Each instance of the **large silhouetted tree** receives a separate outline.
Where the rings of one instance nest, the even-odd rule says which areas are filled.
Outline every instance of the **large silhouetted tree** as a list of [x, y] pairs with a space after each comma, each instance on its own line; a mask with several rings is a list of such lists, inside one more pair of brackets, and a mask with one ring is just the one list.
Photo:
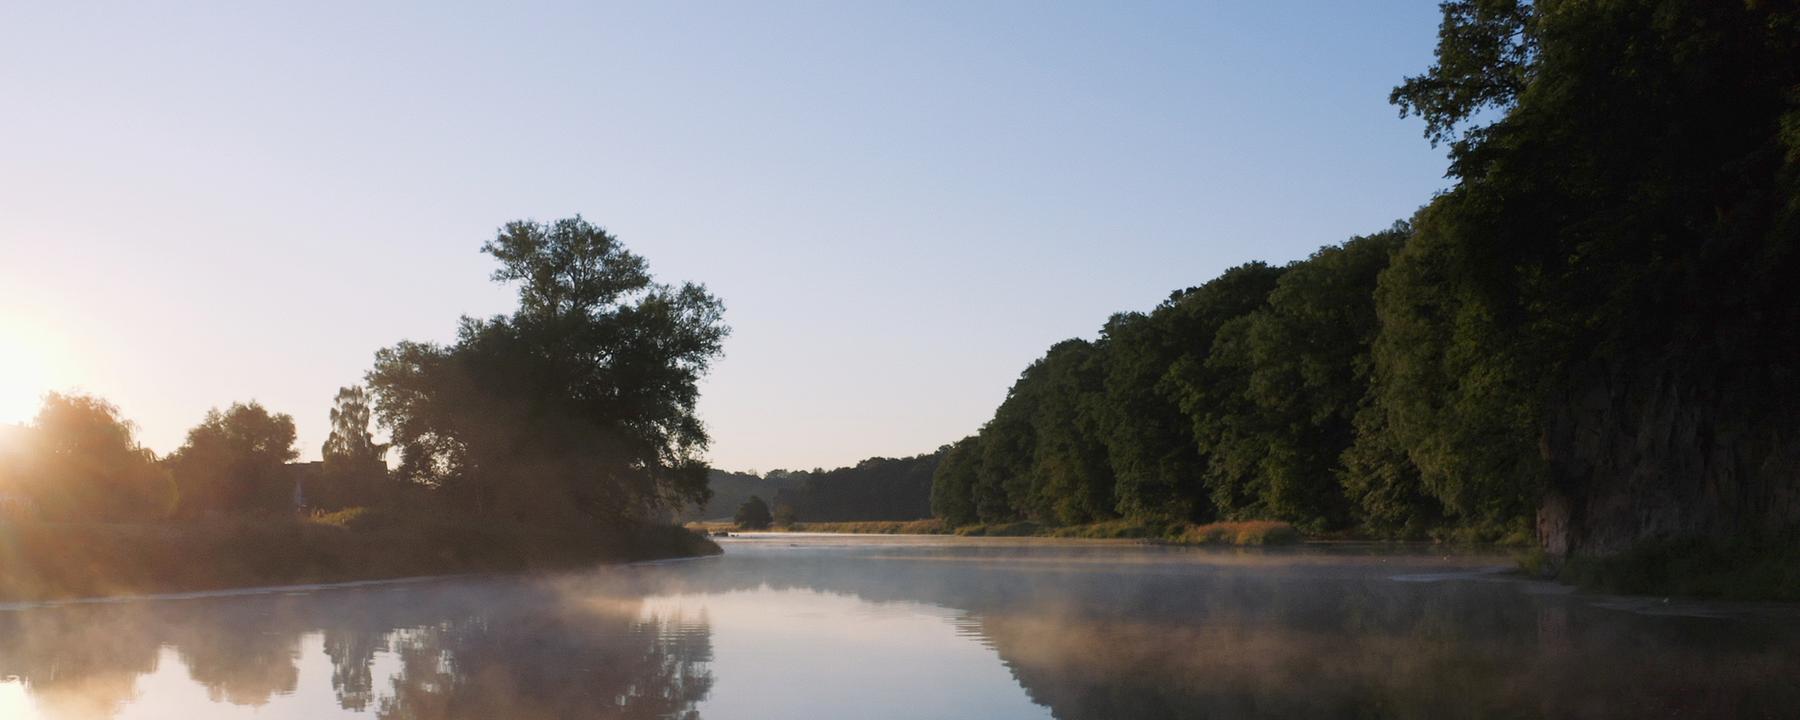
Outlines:
[[450, 345], [404, 342], [379, 352], [369, 378], [378, 416], [400, 452], [399, 474], [408, 481], [439, 490], [467, 510], [524, 517], [646, 518], [709, 497], [701, 454], [709, 439], [695, 412], [698, 380], [719, 353], [726, 333], [720, 301], [696, 284], [669, 286], [654, 282], [644, 261], [604, 230], [577, 217], [549, 223], [513, 222], [481, 248], [501, 264], [492, 279], [519, 286], [519, 308], [512, 314], [482, 319], [464, 318], [456, 341]]
[[168, 514], [176, 497], [167, 472], [157, 465], [153, 453], [136, 442], [133, 425], [120, 416], [117, 406], [94, 396], [49, 393], [33, 421], [7, 439], [6, 457], [0, 459], [0, 494], [15, 494], [24, 498], [45, 518], [66, 521], [114, 521], [158, 519]]

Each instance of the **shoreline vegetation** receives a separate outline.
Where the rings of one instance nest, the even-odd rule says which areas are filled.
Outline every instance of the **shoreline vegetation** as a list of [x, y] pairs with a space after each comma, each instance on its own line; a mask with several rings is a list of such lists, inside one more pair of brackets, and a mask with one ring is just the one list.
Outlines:
[[[1575, 558], [1558, 561], [1524, 538], [1495, 542], [1453, 537], [1434, 540], [1407, 540], [1342, 533], [1305, 533], [1288, 523], [1277, 521], [1214, 522], [1202, 525], [1161, 526], [1115, 521], [1061, 527], [1043, 526], [1029, 521], [950, 527], [938, 518], [898, 521], [796, 522], [753, 532], [772, 532], [981, 537], [1024, 537], [1111, 540], [1129, 539], [1151, 544], [1207, 546], [1287, 546], [1361, 541], [1378, 545], [1403, 544], [1513, 551], [1519, 575], [1558, 582], [1589, 592], [1649, 596], [1674, 596], [1713, 600], [1800, 602], [1800, 541], [1764, 544], [1744, 541], [1688, 541], [1643, 544], [1629, 552], [1602, 558]], [[739, 525], [730, 521], [698, 521], [686, 523], [685, 529], [707, 535], [739, 531]]]
[[1392, 89], [1390, 103], [1424, 120], [1429, 141], [1449, 146], [1448, 186], [1407, 218], [1287, 263], [1246, 262], [1144, 310], [1112, 314], [1093, 335], [1056, 342], [1022, 371], [985, 424], [945, 450], [932, 479], [931, 512], [951, 526], [1205, 523], [1242, 517], [1286, 521], [1308, 535], [1533, 545], [1541, 551], [1523, 564], [1540, 574], [1610, 591], [1800, 600], [1800, 470], [1800, 296], [1790, 287], [1800, 268], [1800, 107], [1792, 88], [1800, 70], [1799, 13], [1767, 3], [1546, 3], [1452, 0], [1443, 4], [1435, 64]]
[[[1202, 525], [1172, 526], [1145, 525], [1118, 521], [1059, 527], [1044, 526], [1029, 521], [965, 525], [952, 528], [938, 518], [902, 521], [798, 522], [773, 526], [755, 532], [773, 532], [951, 536], [966, 537], [1034, 537], [1071, 539], [1140, 540], [1149, 543], [1184, 545], [1229, 545], [1250, 546], [1299, 544], [1307, 539], [1290, 524], [1278, 521], [1219, 522]], [[685, 527], [695, 532], [712, 534], [739, 530], [739, 524], [726, 521], [689, 522]]]
[[0, 522], [0, 602], [28, 602], [221, 590], [277, 585], [302, 585], [454, 574], [560, 571], [595, 565], [717, 554], [720, 548], [706, 538], [672, 525], [564, 526], [451, 517], [413, 517], [357, 508], [308, 516], [231, 517], [184, 523], [68, 523], [25, 521]]
[[402, 341], [374, 353], [372, 369], [333, 398], [320, 462], [300, 463], [293, 417], [252, 400], [209, 411], [176, 451], [160, 457], [136, 440], [136, 428], [113, 403], [90, 395], [48, 393], [30, 424], [0, 426], [0, 599], [26, 601], [489, 572], [560, 570], [601, 563], [718, 553], [712, 542], [667, 522], [672, 513], [711, 498], [703, 456], [711, 441], [696, 413], [699, 383], [728, 335], [721, 302], [700, 285], [657, 283], [643, 258], [627, 251], [614, 236], [576, 216], [551, 223], [512, 221], [480, 248], [498, 263], [491, 279], [518, 287], [518, 308], [510, 314], [460, 319], [453, 343]]

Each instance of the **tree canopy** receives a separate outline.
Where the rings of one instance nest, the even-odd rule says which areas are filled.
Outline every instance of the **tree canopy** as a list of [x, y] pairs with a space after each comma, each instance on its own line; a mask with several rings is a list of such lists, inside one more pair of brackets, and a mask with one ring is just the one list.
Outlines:
[[1800, 12], [1778, 2], [1452, 0], [1444, 3], [1435, 64], [1395, 88], [1390, 99], [1406, 115], [1422, 117], [1429, 140], [1449, 143], [1451, 188], [1391, 230], [1352, 239], [1284, 267], [1241, 265], [1146, 312], [1114, 315], [1094, 341], [1066, 340], [1025, 371], [981, 432], [952, 446], [934, 478], [933, 511], [953, 524], [1023, 519], [1064, 524], [1116, 516], [1144, 522], [1200, 521], [1215, 517], [1284, 519], [1317, 529], [1403, 535], [1455, 531], [1484, 538], [1538, 532], [1554, 549], [1616, 550], [1635, 537], [1782, 531], [1800, 526], [1792, 460], [1800, 454], [1800, 297], [1787, 286], [1800, 274]]
[[769, 507], [763, 499], [753, 494], [739, 507], [734, 515], [733, 520], [740, 529], [753, 530], [763, 530], [769, 528], [773, 521], [773, 516]]
[[481, 249], [500, 263], [492, 279], [519, 287], [519, 307], [514, 313], [483, 319], [463, 318], [454, 344], [403, 342], [378, 352], [368, 379], [377, 415], [399, 452], [398, 474], [406, 481], [439, 490], [459, 506], [476, 512], [528, 517], [644, 518], [707, 499], [706, 468], [700, 456], [710, 440], [695, 412], [699, 379], [719, 354], [726, 334], [721, 302], [698, 284], [671, 286], [654, 282], [646, 262], [601, 228], [577, 217], [549, 223], [509, 222]]
[[89, 395], [48, 393], [33, 421], [7, 436], [0, 436], [0, 494], [27, 499], [42, 518], [63, 521], [136, 521], [160, 519], [172, 511], [177, 497], [167, 471], [157, 465], [154, 454], [137, 443], [134, 426], [122, 418], [116, 405]]
[[184, 444], [166, 459], [180, 494], [180, 513], [189, 516], [248, 510], [278, 510], [290, 505], [293, 487], [282, 466], [299, 456], [295, 445], [296, 433], [292, 416], [270, 412], [258, 402], [234, 403], [224, 410], [211, 409], [199, 425], [189, 430]]

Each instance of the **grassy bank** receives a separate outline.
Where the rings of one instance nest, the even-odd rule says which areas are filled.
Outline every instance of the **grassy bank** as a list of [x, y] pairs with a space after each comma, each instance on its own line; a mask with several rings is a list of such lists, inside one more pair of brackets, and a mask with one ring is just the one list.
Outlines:
[[349, 511], [310, 518], [287, 517], [233, 518], [190, 523], [126, 525], [20, 522], [0, 523], [0, 600], [35, 600], [315, 583], [474, 572], [551, 570], [592, 564], [717, 553], [717, 546], [691, 532], [670, 526], [560, 528], [462, 519], [394, 517], [379, 513]]
[[1729, 600], [1800, 601], [1800, 537], [1781, 541], [1730, 541], [1688, 540], [1644, 543], [1625, 553], [1605, 558], [1572, 558], [1555, 568], [1538, 553], [1520, 560], [1523, 569], [1536, 575], [1552, 575], [1558, 580], [1592, 591], [1623, 594], [1678, 596]]
[[[952, 529], [936, 518], [923, 520], [795, 523], [789, 526], [770, 528], [775, 532], [813, 532], [867, 534], [918, 534], [955, 535], [969, 537], [1047, 537], [1081, 539], [1133, 539], [1189, 545], [1281, 545], [1301, 542], [1304, 538], [1298, 530], [1288, 523], [1276, 521], [1221, 522], [1204, 525], [1169, 525], [1143, 524], [1120, 520], [1073, 526], [1048, 526], [1028, 521], [966, 525]], [[729, 522], [689, 523], [689, 529], [710, 532], [733, 531], [737, 528]]]
[[905, 521], [875, 521], [796, 523], [788, 529], [797, 532], [854, 533], [869, 534], [946, 534], [950, 531], [940, 520], [934, 519]]

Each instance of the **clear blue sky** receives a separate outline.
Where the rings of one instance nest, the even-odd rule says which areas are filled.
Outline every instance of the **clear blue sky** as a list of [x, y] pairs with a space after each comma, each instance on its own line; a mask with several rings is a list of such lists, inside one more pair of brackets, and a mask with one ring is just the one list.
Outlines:
[[927, 451], [976, 430], [1022, 368], [1058, 339], [1093, 336], [1110, 312], [1151, 307], [1169, 293], [1253, 258], [1282, 263], [1409, 215], [1443, 186], [1444, 155], [1385, 102], [1391, 85], [1429, 65], [1438, 17], [1435, 3], [1077, 3], [959, 1], [570, 4], [224, 3], [12, 3], [0, 9], [0, 422], [23, 420], [31, 397], [49, 389], [83, 389], [115, 400], [158, 453], [171, 451], [208, 408], [253, 398], [296, 417], [304, 456], [316, 458], [334, 389], [359, 380], [376, 349], [402, 339], [449, 340], [459, 315], [507, 311], [512, 291], [487, 282], [491, 264], [476, 250], [505, 220], [583, 215], [617, 233], [664, 281], [700, 280], [724, 299], [734, 332], [701, 400], [717, 466], [736, 469], [804, 468]]

